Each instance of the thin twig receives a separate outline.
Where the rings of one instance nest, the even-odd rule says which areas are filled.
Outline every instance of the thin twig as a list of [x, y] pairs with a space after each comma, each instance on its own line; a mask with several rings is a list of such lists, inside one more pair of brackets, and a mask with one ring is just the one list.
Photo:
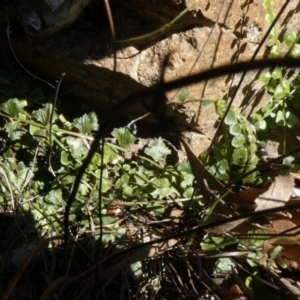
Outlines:
[[49, 122], [49, 136], [50, 150], [51, 154], [53, 154], [52, 143], [52, 126], [54, 113], [56, 106], [58, 95], [61, 83], [63, 79], [66, 74], [64, 73], [62, 73], [60, 78], [57, 83], [55, 90], [55, 96], [52, 107]]

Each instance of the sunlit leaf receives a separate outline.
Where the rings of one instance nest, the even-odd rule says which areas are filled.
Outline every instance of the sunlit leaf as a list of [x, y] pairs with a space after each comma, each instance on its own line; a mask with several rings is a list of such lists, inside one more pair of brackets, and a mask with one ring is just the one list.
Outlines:
[[162, 138], [157, 138], [159, 139], [152, 140], [149, 144], [149, 146], [145, 149], [145, 153], [150, 156], [153, 160], [157, 162], [168, 155], [168, 154], [172, 154], [171, 153], [170, 149], [167, 148]]
[[295, 44], [292, 48], [290, 52], [290, 56], [294, 58], [299, 58], [300, 56], [300, 46], [299, 44]]
[[161, 188], [162, 186], [162, 188], [169, 187], [170, 185], [170, 183], [167, 178], [156, 178], [152, 181], [152, 185], [153, 184], [157, 187]]
[[183, 174], [183, 179], [180, 184], [180, 186], [183, 188], [187, 188], [185, 187], [190, 186], [192, 185], [194, 180], [194, 176], [192, 174], [184, 173]]
[[47, 203], [48, 204], [59, 205], [63, 206], [64, 204], [64, 202], [62, 198], [62, 193], [61, 189], [56, 189], [58, 190], [52, 190], [46, 195], [45, 200]]
[[27, 101], [25, 100], [19, 100], [15, 98], [11, 99], [10, 99], [6, 102], [2, 104], [1, 105], [1, 110], [2, 110], [7, 114], [10, 116], [15, 117], [17, 117], [19, 113], [25, 114], [24, 107], [27, 106]]
[[[35, 119], [42, 124], [46, 126], [47, 124], [48, 126], [50, 122], [50, 118], [53, 107], [53, 105], [49, 103], [45, 104], [44, 108], [35, 111], [34, 110], [32, 114]], [[58, 115], [54, 111], [52, 121], [55, 122], [58, 117]]]
[[126, 146], [135, 142], [136, 138], [130, 131], [128, 128], [115, 128], [112, 133], [112, 135], [116, 138], [118, 142], [121, 147], [126, 147]]
[[225, 123], [225, 124], [229, 125], [233, 125], [237, 123], [237, 117], [235, 113], [231, 110], [229, 110], [226, 116], [224, 121]]
[[285, 90], [283, 86], [279, 84], [276, 88], [274, 92], [274, 98], [280, 98], [280, 99], [284, 97], [286, 94]]
[[115, 151], [110, 147], [107, 145], [105, 145], [104, 148], [104, 156], [103, 160], [104, 164], [108, 164], [109, 163], [114, 164], [118, 163], [121, 159], [121, 156], [118, 155], [116, 151]]
[[213, 101], [209, 100], [203, 100], [201, 103], [202, 107], [205, 109], [211, 109], [213, 105]]
[[71, 162], [71, 157], [69, 153], [63, 150], [61, 153], [61, 158], [60, 160], [63, 165], [69, 165]]
[[297, 122], [297, 118], [294, 114], [289, 111], [287, 111], [286, 114], [286, 118], [287, 126], [289, 127], [293, 127]]
[[[263, 234], [267, 233], [263, 230], [259, 229], [255, 230], [252, 230], [248, 232], [249, 236], [245, 239], [240, 240], [240, 244], [244, 246], [246, 246], [247, 249], [260, 249], [263, 245], [264, 243]], [[243, 249], [245, 248], [240, 248]]]
[[277, 112], [275, 121], [277, 125], [282, 126], [284, 125], [285, 121], [284, 115], [282, 111], [281, 110]]
[[93, 113], [85, 114], [81, 117], [76, 119], [73, 121], [73, 125], [80, 130], [83, 134], [87, 134], [98, 129], [98, 119], [96, 113], [92, 112]]
[[11, 121], [13, 122], [9, 122], [5, 123], [4, 127], [8, 133], [8, 136], [12, 141], [20, 139], [23, 134], [25, 134], [25, 132], [22, 127], [22, 126], [23, 125], [16, 121]]
[[269, 82], [271, 78], [271, 74], [272, 73], [268, 72], [263, 75], [259, 77], [259, 81], [260, 81], [265, 85], [267, 85]]
[[216, 263], [214, 270], [214, 272], [219, 273], [227, 273], [231, 272], [232, 268], [236, 265], [229, 259], [231, 258], [220, 258]]
[[186, 198], [191, 198], [193, 194], [194, 188], [192, 187], [188, 187], [188, 188], [184, 190], [183, 196]]
[[247, 149], [243, 146], [244, 147], [239, 147], [234, 149], [232, 157], [232, 161], [235, 165], [244, 166], [244, 165], [247, 161]]
[[178, 96], [178, 100], [181, 102], [183, 102], [187, 99], [189, 98], [189, 94], [186, 90], [182, 90], [179, 94]]
[[280, 47], [279, 45], [276, 45], [272, 46], [270, 53], [270, 57], [272, 58], [276, 58], [279, 57], [280, 53]]
[[102, 224], [104, 225], [108, 225], [114, 223], [115, 223], [116, 219], [116, 215], [114, 214], [104, 214], [106, 215], [102, 215]]
[[283, 39], [287, 46], [291, 46], [296, 40], [297, 38], [297, 34], [294, 32], [290, 32], [292, 33], [285, 34], [283, 38]]
[[85, 142], [82, 138], [77, 138], [70, 136], [68, 137], [67, 137], [66, 141], [69, 147], [71, 154], [74, 158], [79, 158], [86, 155], [87, 154], [89, 150]]
[[190, 163], [186, 162], [184, 163], [182, 163], [178, 164], [177, 169], [178, 171], [183, 172], [190, 174], [192, 174], [192, 172], [191, 168]]
[[220, 117], [222, 117], [226, 109], [226, 104], [225, 100], [221, 99], [220, 99], [215, 102], [216, 112]]
[[142, 266], [142, 262], [140, 261], [138, 261], [132, 264], [128, 267], [130, 271], [130, 273], [136, 277], [140, 277], [144, 272]]
[[277, 79], [281, 79], [282, 77], [282, 68], [278, 67], [277, 67], [272, 71], [271, 76], [272, 78]]
[[155, 204], [150, 204], [146, 206], [146, 208], [148, 211], [152, 211], [158, 214], [163, 214], [165, 212], [165, 208], [163, 206]]
[[265, 120], [261, 120], [256, 123], [255, 124], [256, 128], [259, 130], [265, 130], [267, 128], [267, 124]]
[[241, 133], [242, 128], [240, 124], [238, 123], [233, 124], [235, 125], [230, 126], [229, 130], [230, 134], [235, 135], [240, 135]]
[[238, 134], [237, 136], [236, 134], [232, 140], [232, 146], [236, 147], [240, 147], [244, 145], [245, 141], [245, 136], [242, 134]]

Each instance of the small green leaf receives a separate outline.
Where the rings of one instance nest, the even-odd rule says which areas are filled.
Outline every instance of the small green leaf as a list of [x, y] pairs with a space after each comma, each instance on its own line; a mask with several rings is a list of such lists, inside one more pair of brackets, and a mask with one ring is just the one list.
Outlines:
[[150, 204], [146, 206], [147, 211], [154, 212], [161, 215], [162, 214], [165, 212], [165, 208], [163, 206], [155, 204]]
[[[256, 229], [258, 230], [252, 230], [248, 232], [249, 236], [247, 239], [244, 239], [240, 241], [240, 244], [244, 246], [246, 246], [247, 249], [251, 249], [256, 250], [254, 249], [259, 249], [263, 246], [264, 242], [264, 239], [262, 239], [263, 234], [266, 234], [266, 232], [260, 229]], [[245, 248], [240, 248], [243, 249]]]
[[8, 133], [8, 137], [12, 140], [17, 140], [21, 138], [21, 137], [25, 132], [22, 128], [22, 124], [16, 121], [11, 121], [13, 122], [9, 122], [5, 123], [4, 127]]
[[73, 125], [80, 130], [83, 134], [87, 134], [98, 129], [98, 119], [96, 113], [92, 112], [93, 113], [83, 115], [82, 117], [78, 118], [73, 121]]
[[203, 105], [201, 106], [205, 109], [211, 109], [213, 104], [213, 101], [209, 100], [203, 100], [201, 105]]
[[[290, 165], [294, 163], [295, 159], [295, 157], [291, 156], [287, 156], [289, 157], [285, 157], [283, 160], [283, 164], [287, 164]], [[296, 172], [299, 173], [298, 169]], [[292, 170], [290, 171], [294, 172], [294, 170]]]
[[276, 259], [280, 253], [283, 249], [283, 246], [279, 245], [277, 246], [271, 251], [270, 256], [274, 259]]
[[69, 136], [69, 137], [66, 138], [66, 141], [70, 149], [71, 155], [75, 158], [79, 158], [88, 154], [89, 149], [88, 149], [86, 144], [82, 138], [77, 138]]
[[268, 84], [268, 85], [265, 86], [265, 88], [268, 92], [273, 93], [274, 93], [275, 90], [278, 85], [278, 80], [276, 80], [272, 78], [271, 78]]
[[170, 185], [170, 183], [167, 178], [155, 178], [152, 182], [153, 185], [155, 185], [155, 187], [162, 188], [169, 187]]
[[274, 4], [274, 0], [265, 0], [263, 3], [263, 5], [265, 8], [269, 10], [270, 9], [272, 9], [272, 7]]
[[225, 123], [225, 124], [229, 125], [233, 125], [237, 123], [237, 117], [235, 113], [230, 109], [227, 114], [224, 121]]
[[279, 84], [276, 88], [274, 94], [274, 98], [281, 99], [286, 95], [285, 91], [283, 86]]
[[271, 74], [271, 77], [274, 79], [281, 79], [282, 77], [282, 68], [278, 67], [276, 67]]
[[270, 57], [272, 58], [276, 58], [280, 56], [280, 49], [279, 45], [275, 45], [273, 46], [272, 47], [270, 53]]
[[1, 105], [1, 110], [2, 110], [7, 114], [12, 117], [18, 117], [18, 114], [25, 114], [24, 107], [27, 106], [27, 101], [25, 100], [19, 100], [15, 98], [11, 99]]
[[47, 200], [47, 204], [58, 205], [64, 206], [64, 202], [62, 198], [62, 193], [61, 189], [56, 189], [58, 190], [52, 190], [46, 195], [45, 200], [46, 202]]
[[186, 189], [185, 190], [183, 194], [184, 197], [187, 198], [191, 198], [193, 194], [194, 190], [194, 188], [193, 187], [189, 187]]
[[223, 117], [223, 115], [226, 109], [226, 104], [225, 100], [221, 99], [220, 99], [216, 101], [215, 103], [216, 113], [220, 116], [218, 117]]
[[184, 178], [181, 182], [180, 185], [183, 188], [185, 188], [192, 185], [194, 180], [194, 176], [191, 174], [185, 173], [183, 174]]
[[63, 165], [69, 165], [71, 162], [71, 157], [69, 153], [63, 150], [62, 150], [61, 154], [61, 158], [60, 160]]
[[267, 116], [271, 113], [272, 109], [272, 104], [270, 103], [266, 105], [262, 108], [262, 112], [263, 112], [265, 116]]
[[102, 224], [104, 225], [108, 225], [114, 223], [115, 223], [116, 219], [116, 218], [115, 214], [104, 214], [106, 215], [102, 215]]
[[129, 266], [130, 273], [134, 276], [137, 277], [137, 278], [142, 276], [144, 272], [142, 266], [142, 262], [140, 261], [138, 261], [134, 263]]
[[220, 246], [224, 240], [224, 237], [219, 237], [209, 236], [204, 239], [204, 240], [200, 245], [202, 250], [205, 251], [213, 251], [220, 250], [225, 247]]
[[149, 143], [149, 148], [148, 146], [145, 150], [145, 153], [151, 157], [155, 162], [157, 162], [171, 153], [170, 149], [167, 148], [162, 138], [160, 136], [160, 138], [153, 140]]
[[260, 120], [262, 121], [257, 121], [259, 122], [255, 123], [255, 128], [256, 126], [257, 130], [265, 130], [267, 128], [267, 124], [265, 120]]
[[235, 136], [233, 137], [235, 138], [233, 138], [231, 143], [233, 147], [237, 147], [235, 148], [243, 146], [245, 143], [245, 136], [243, 134], [239, 134]]
[[123, 158], [117, 154], [112, 148], [105, 144], [104, 149], [104, 155], [103, 160], [104, 164], [109, 164], [107, 163], [116, 164]]
[[287, 126], [291, 128], [292, 127], [297, 123], [297, 117], [292, 113], [288, 111], [286, 113], [286, 118]]
[[118, 142], [121, 147], [125, 147], [130, 144], [132, 144], [135, 142], [136, 138], [130, 131], [129, 129], [125, 128], [115, 128], [112, 133], [112, 135], [116, 138]]
[[[32, 114], [35, 119], [39, 122], [45, 126], [49, 125], [50, 121], [51, 112], [52, 112], [53, 105], [49, 103], [48, 103], [46, 104], [45, 104], [44, 108], [35, 111], [34, 110]], [[58, 115], [54, 112], [52, 121], [55, 122], [55, 121], [58, 117]]]
[[279, 110], [276, 115], [276, 117], [275, 121], [278, 126], [283, 126], [285, 124], [285, 120], [283, 112], [280, 110]]
[[215, 266], [214, 271], [216, 273], [228, 273], [232, 271], [232, 267], [236, 266], [235, 265], [229, 258], [222, 258], [218, 260]]
[[271, 24], [273, 21], [273, 16], [270, 14], [266, 14], [265, 18], [265, 22], [268, 24]]
[[234, 150], [232, 156], [232, 160], [233, 164], [240, 166], [244, 166], [244, 165], [247, 161], [247, 150], [243, 145], [242, 147], [236, 148]]
[[178, 171], [183, 172], [190, 174], [192, 174], [192, 172], [191, 168], [190, 163], [186, 162], [184, 163], [182, 163], [178, 164], [177, 169]]
[[126, 198], [130, 198], [134, 196], [134, 191], [132, 187], [128, 185], [127, 186], [123, 186], [123, 190], [122, 192], [124, 197]]
[[269, 82], [271, 78], [271, 74], [272, 73], [268, 72], [267, 73], [259, 77], [259, 82], [260, 80], [263, 84], [267, 85]]
[[232, 126], [230, 126], [229, 130], [230, 134], [235, 135], [240, 135], [241, 133], [242, 128], [240, 124], [238, 123], [237, 123]]
[[179, 95], [178, 98], [180, 102], [184, 102], [185, 100], [189, 98], [189, 94], [186, 90], [182, 90]]
[[300, 56], [300, 46], [299, 44], [295, 44], [292, 48], [290, 52], [290, 56], [294, 58], [299, 58]]
[[282, 87], [285, 93], [286, 94], [290, 94], [290, 85], [289, 81], [288, 81], [285, 79], [283, 79], [281, 85], [282, 83]]
[[283, 39], [287, 46], [291, 46], [296, 40], [297, 38], [297, 34], [294, 32], [286, 34], [285, 34]]

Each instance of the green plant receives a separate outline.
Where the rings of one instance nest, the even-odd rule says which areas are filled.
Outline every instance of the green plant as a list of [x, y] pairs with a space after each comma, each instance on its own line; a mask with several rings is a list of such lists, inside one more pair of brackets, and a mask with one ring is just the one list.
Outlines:
[[[223, 127], [223, 138], [212, 146], [212, 155], [209, 156], [208, 164], [210, 172], [217, 178], [227, 182], [234, 180], [240, 177], [245, 173], [255, 168], [259, 160], [256, 154], [257, 148], [257, 141], [255, 129], [251, 124], [236, 108], [232, 107], [228, 112], [228, 113], [225, 117]], [[219, 118], [223, 118], [226, 107], [226, 102], [223, 100], [219, 100], [215, 102], [215, 108]], [[259, 184], [258, 173], [256, 172], [247, 177], [243, 178], [243, 183], [254, 184]], [[204, 160], [207, 154], [204, 152], [201, 156]]]
[[[33, 215], [44, 237], [62, 233], [62, 222], [65, 200], [70, 192], [78, 169], [89, 150], [89, 144], [93, 138], [92, 134], [98, 127], [98, 120], [95, 113], [86, 114], [72, 121], [68, 121], [61, 113], [55, 111], [52, 121], [51, 144], [50, 148], [50, 115], [53, 108], [51, 103], [43, 104], [41, 108], [35, 109], [28, 107], [28, 100], [15, 98], [6, 99], [3, 94], [0, 110], [4, 130], [2, 140], [0, 166], [1, 174], [5, 179], [0, 198], [1, 205], [16, 207], [20, 207]], [[109, 233], [114, 227], [113, 233], [104, 236], [105, 242], [114, 239], [120, 232], [125, 233], [123, 228], [118, 228], [115, 215], [108, 212], [108, 206], [117, 198], [124, 202], [123, 210], [135, 211], [142, 207], [147, 211], [152, 211], [159, 215], [163, 215], [167, 201], [176, 197], [176, 201], [181, 205], [190, 198], [193, 191], [193, 176], [189, 168], [183, 164], [176, 167], [166, 165], [166, 158], [171, 152], [161, 138], [152, 141], [146, 146], [141, 146], [138, 153], [135, 149], [140, 141], [136, 136], [136, 128], [115, 128], [112, 133], [113, 139], [105, 144], [103, 160], [104, 165], [102, 185], [103, 207], [98, 208], [98, 195], [101, 158], [100, 152], [95, 155], [83, 178], [74, 204], [71, 213], [71, 220], [83, 232], [90, 227], [91, 217], [95, 225], [99, 224], [98, 215], [100, 208], [104, 227], [109, 226]], [[27, 87], [26, 82], [22, 80], [22, 85]]]
[[[299, 76], [295, 76], [295, 72], [288, 72], [283, 68], [278, 67], [273, 70], [268, 72], [260, 77], [260, 80], [264, 85], [267, 92], [272, 95], [271, 101], [265, 106], [252, 116], [251, 120], [258, 131], [258, 135], [264, 138], [269, 130], [281, 127], [283, 128], [283, 154], [286, 150], [286, 129], [295, 125], [297, 121], [295, 111], [299, 106], [299, 84], [300, 80]], [[296, 57], [300, 57], [300, 47], [298, 43], [300, 38], [300, 33], [291, 32], [284, 35], [282, 39], [280, 39], [278, 31], [278, 24], [272, 30], [269, 37], [275, 43], [272, 47], [270, 53], [270, 57], [275, 58], [282, 56], [282, 55]], [[264, 4], [268, 11], [265, 19], [268, 25], [274, 21], [274, 12], [272, 6], [274, 5], [274, 1], [266, 0]]]

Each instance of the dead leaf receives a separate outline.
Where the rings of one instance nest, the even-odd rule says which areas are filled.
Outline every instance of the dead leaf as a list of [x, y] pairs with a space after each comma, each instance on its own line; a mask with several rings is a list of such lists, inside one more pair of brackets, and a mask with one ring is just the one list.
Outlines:
[[294, 184], [294, 177], [290, 174], [284, 174], [282, 175], [278, 175], [274, 178], [274, 182], [272, 183], [267, 191], [259, 196], [255, 201], [257, 206], [256, 211], [264, 210], [282, 206], [285, 206], [286, 202], [290, 199], [293, 192]]
[[284, 249], [280, 252], [278, 256], [278, 260], [280, 260], [284, 262], [289, 268], [294, 269], [300, 270], [300, 246], [298, 245], [285, 245]]
[[236, 284], [234, 284], [230, 287], [229, 291], [229, 295], [230, 299], [237, 300], [235, 299], [241, 300], [248, 299], [245, 296], [245, 295], [238, 285]]
[[248, 205], [252, 205], [254, 204], [256, 199], [262, 194], [263, 194], [264, 190], [263, 189], [253, 188], [247, 188], [238, 193], [238, 196], [242, 198], [246, 202], [250, 204]]

